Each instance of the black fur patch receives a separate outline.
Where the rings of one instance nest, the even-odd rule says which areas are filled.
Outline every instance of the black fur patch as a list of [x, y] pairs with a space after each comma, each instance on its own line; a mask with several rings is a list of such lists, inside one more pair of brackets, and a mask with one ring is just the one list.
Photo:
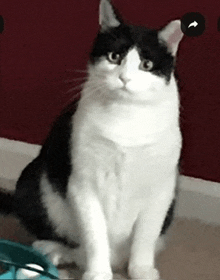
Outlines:
[[149, 71], [156, 75], [164, 77], [169, 82], [171, 73], [174, 68], [174, 59], [172, 55], [168, 50], [167, 47], [158, 40], [158, 32], [155, 30], [151, 30], [145, 27], [121, 24], [117, 27], [109, 29], [105, 32], [100, 32], [96, 38], [94, 44], [92, 51], [90, 55], [90, 60], [93, 64], [97, 62], [101, 57], [106, 56], [109, 52], [113, 52], [121, 55], [122, 59], [127, 53], [131, 48], [136, 47], [139, 53], [141, 59], [147, 59], [151, 60], [154, 64], [153, 68]]
[[0, 213], [3, 214], [13, 214], [14, 212], [14, 197], [12, 192], [6, 192], [6, 190], [1, 188], [0, 189]]
[[48, 219], [46, 210], [43, 205], [41, 200], [40, 185], [40, 180], [43, 169], [43, 164], [42, 160], [38, 157], [29, 164], [23, 171], [18, 181], [16, 186], [15, 199], [15, 207], [16, 213], [21, 220], [21, 221], [27, 229], [39, 239], [53, 239], [54, 235], [53, 228]]
[[167, 214], [163, 224], [162, 229], [160, 233], [160, 235], [164, 235], [167, 231], [171, 224], [174, 218], [174, 213], [176, 201], [174, 198], [167, 212]]
[[77, 108], [77, 103], [71, 103], [61, 114], [57, 119], [52, 127], [51, 131], [49, 135], [44, 144], [40, 153], [40, 157], [44, 162], [44, 167], [47, 173], [48, 178], [54, 189], [54, 191], [58, 191], [64, 198], [67, 191], [67, 186], [69, 177], [72, 169], [71, 164], [71, 157], [70, 153], [71, 145], [70, 141], [72, 130], [72, 118]]

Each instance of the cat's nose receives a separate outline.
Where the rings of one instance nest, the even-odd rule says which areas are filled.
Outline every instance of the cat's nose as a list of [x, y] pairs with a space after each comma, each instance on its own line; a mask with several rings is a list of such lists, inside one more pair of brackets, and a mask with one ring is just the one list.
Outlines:
[[128, 75], [122, 74], [121, 74], [120, 73], [119, 78], [125, 85], [127, 83], [132, 79], [127, 76]]

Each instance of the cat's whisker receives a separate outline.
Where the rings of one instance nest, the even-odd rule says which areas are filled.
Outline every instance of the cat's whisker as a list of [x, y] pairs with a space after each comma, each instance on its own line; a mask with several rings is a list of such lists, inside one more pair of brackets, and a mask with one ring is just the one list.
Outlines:
[[70, 89], [65, 93], [68, 94], [76, 90], [84, 88], [83, 87], [84, 83], [81, 84], [76, 86]]
[[80, 91], [76, 93], [69, 99], [68, 104], [74, 102], [78, 100], [81, 93], [81, 91]]
[[[100, 87], [100, 85], [98, 83], [92, 82], [91, 81], [91, 90], [89, 94], [86, 94], [83, 99], [88, 98], [92, 95], [97, 91], [98, 94], [98, 89], [102, 89], [103, 88], [103, 89], [106, 87], [102, 86], [104, 87]], [[72, 98], [76, 98], [74, 97], [82, 92], [81, 91], [82, 90], [85, 83], [83, 83], [79, 85], [73, 88], [72, 88], [65, 93], [68, 94], [74, 92], [76, 90], [81, 89], [79, 92], [73, 95], [75, 96]], [[94, 87], [92, 87], [93, 86], [94, 84]], [[70, 101], [72, 100], [71, 98]]]
[[84, 73], [88, 73], [88, 71], [87, 70], [73, 69], [66, 69], [66, 72], [73, 72]]
[[88, 95], [88, 93], [83, 94], [82, 99], [84, 100], [89, 98], [96, 92], [97, 92], [98, 87], [94, 88], [91, 88]]
[[71, 83], [77, 81], [82, 81], [87, 79], [87, 77], [79, 77], [81, 78], [76, 78], [70, 79], [63, 81], [66, 83]]
[[[98, 83], [98, 85], [95, 83], [91, 83], [89, 94], [87, 93], [83, 95], [81, 99], [84, 100], [89, 99], [95, 92], [97, 96], [98, 95], [99, 97], [104, 95], [102, 89], [103, 89], [107, 88], [103, 85], [100, 86]], [[94, 88], [93, 86], [94, 84]]]
[[[66, 93], [67, 94], [74, 92], [74, 91], [79, 89], [82, 90], [87, 78], [85, 76], [85, 82], [82, 83], [68, 90]], [[91, 95], [96, 91], [97, 91], [98, 88], [101, 88], [98, 82], [97, 80], [97, 82], [93, 81], [90, 81], [90, 85], [92, 86], [94, 85], [95, 87], [93, 91], [91, 91]], [[103, 89], [105, 88], [103, 85]], [[92, 87], [91, 88], [92, 90]]]

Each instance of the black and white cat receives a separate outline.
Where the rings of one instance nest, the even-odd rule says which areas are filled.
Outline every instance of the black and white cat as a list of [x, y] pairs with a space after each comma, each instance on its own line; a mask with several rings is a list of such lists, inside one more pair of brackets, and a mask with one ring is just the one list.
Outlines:
[[56, 265], [63, 262], [74, 262], [85, 270], [83, 280], [108, 280], [112, 278], [112, 271], [122, 268], [128, 263], [128, 277], [154, 280], [159, 278], [159, 274], [155, 267], [155, 257], [158, 247], [170, 223], [174, 206], [180, 153], [182, 140], [179, 125], [179, 100], [177, 84], [174, 75], [175, 57], [182, 34], [179, 20], [172, 21], [166, 27], [158, 31], [131, 25], [126, 25], [117, 14], [109, 0], [100, 0], [100, 31], [95, 40], [88, 65], [88, 76], [83, 88], [79, 101], [70, 105], [56, 121], [38, 157], [25, 168], [18, 181], [14, 198], [15, 202], [15, 211], [29, 231], [36, 235], [39, 240], [32, 245], [47, 254]]

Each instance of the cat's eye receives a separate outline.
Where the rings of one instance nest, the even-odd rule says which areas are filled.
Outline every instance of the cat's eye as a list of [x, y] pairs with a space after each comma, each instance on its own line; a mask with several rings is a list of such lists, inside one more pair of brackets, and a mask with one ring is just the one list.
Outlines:
[[140, 69], [144, 71], [150, 71], [153, 67], [153, 62], [151, 60], [145, 59], [143, 60], [142, 61], [140, 65]]
[[121, 59], [121, 58], [120, 54], [114, 53], [115, 52], [111, 52], [107, 54], [107, 57], [110, 62], [115, 64], [119, 64]]

